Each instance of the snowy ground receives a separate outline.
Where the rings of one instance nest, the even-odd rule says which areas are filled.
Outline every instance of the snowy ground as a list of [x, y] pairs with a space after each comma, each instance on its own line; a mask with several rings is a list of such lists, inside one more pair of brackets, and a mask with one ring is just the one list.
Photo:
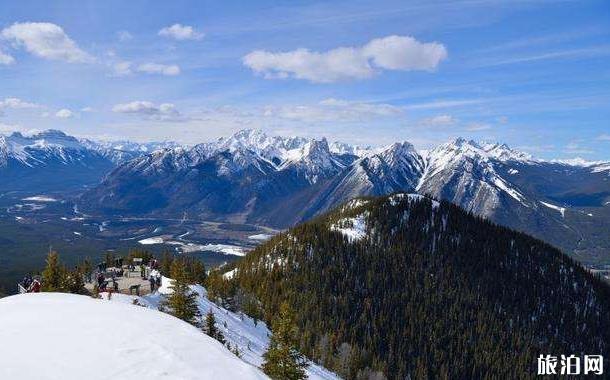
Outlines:
[[563, 207], [557, 206], [546, 202], [540, 201], [540, 203], [549, 208], [557, 211], [562, 215], [560, 216], [565, 217], [565, 210], [567, 210]]
[[160, 236], [155, 236], [139, 240], [138, 243], [144, 245], [150, 245], [165, 244], [178, 246], [181, 252], [186, 253], [209, 251], [220, 253], [226, 255], [245, 256], [246, 250], [242, 247], [234, 245], [224, 244], [202, 244], [190, 243], [174, 240], [170, 240], [171, 236], [165, 235]]
[[[214, 313], [218, 327], [223, 333], [226, 339], [234, 348], [236, 344], [242, 354], [242, 360], [257, 367], [263, 363], [262, 355], [266, 351], [271, 333], [264, 322], [259, 322], [255, 325], [252, 319], [241, 313], [234, 313], [220, 307], [208, 300], [205, 288], [197, 285], [192, 287], [198, 294], [198, 302], [200, 311], [204, 316], [210, 309]], [[158, 292], [142, 297], [130, 296], [119, 294], [114, 294], [111, 299], [113, 301], [131, 304], [135, 298], [142, 304], [153, 309], [157, 309], [163, 295], [171, 292], [170, 286], [170, 279], [163, 277], [162, 285]], [[311, 362], [307, 372], [310, 380], [337, 380], [341, 378], [323, 367]]]
[[337, 231], [347, 237], [350, 242], [354, 242], [360, 240], [366, 236], [366, 223], [364, 214], [353, 218], [345, 218], [338, 221], [338, 222], [331, 226], [331, 230]]
[[116, 297], [118, 302], [110, 302], [77, 295], [54, 293], [39, 293], [8, 297], [0, 300], [0, 340], [4, 348], [0, 357], [0, 379], [41, 380], [96, 380], [119, 379], [126, 380], [157, 379], [183, 380], [226, 379], [267, 379], [260, 370], [238, 358], [219, 343], [192, 326], [166, 314], [130, 304], [130, 300], [125, 297]]
[[261, 241], [265, 241], [271, 238], [274, 235], [262, 233], [260, 234], [251, 235], [248, 237], [250, 240]]
[[42, 195], [36, 195], [38, 196], [33, 196], [21, 199], [27, 201], [47, 202], [57, 202], [57, 199], [48, 196]]

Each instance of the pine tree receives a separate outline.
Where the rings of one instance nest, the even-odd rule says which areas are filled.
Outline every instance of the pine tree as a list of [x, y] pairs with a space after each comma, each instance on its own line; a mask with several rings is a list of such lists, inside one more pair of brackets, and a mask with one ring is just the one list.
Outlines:
[[216, 322], [215, 317], [211, 309], [210, 309], [206, 315], [204, 326], [204, 332], [211, 337], [219, 341], [220, 343], [225, 344], [224, 336], [220, 330], [216, 327]]
[[165, 276], [171, 276], [171, 266], [174, 260], [173, 256], [169, 252], [165, 251], [161, 259], [160, 265], [160, 269], [161, 273]]
[[209, 336], [215, 338], [217, 333], [217, 329], [215, 325], [215, 318], [213, 313], [211, 309], [210, 309], [206, 315], [206, 317], [204, 329], [205, 333]]
[[64, 291], [65, 279], [65, 268], [60, 264], [59, 256], [57, 252], [51, 251], [48, 255], [46, 261], [46, 266], [42, 273], [42, 291], [49, 292], [60, 292]]
[[81, 271], [77, 267], [72, 271], [66, 271], [64, 272], [62, 288], [69, 293], [80, 294], [84, 293], [85, 287], [83, 276]]
[[197, 325], [199, 320], [200, 314], [196, 300], [197, 294], [189, 288], [188, 275], [186, 271], [186, 266], [182, 260], [174, 260], [171, 266], [171, 274], [172, 278], [170, 287], [173, 291], [165, 300], [162, 304], [162, 308], [167, 310], [168, 313], [193, 325]]
[[262, 367], [264, 372], [273, 379], [282, 380], [297, 380], [306, 379], [305, 369], [307, 366], [303, 355], [298, 352], [297, 348], [297, 331], [293, 314], [288, 304], [285, 301], [280, 307], [280, 312], [279, 316], [274, 322], [269, 347], [267, 351], [263, 356], [265, 360]]
[[79, 265], [78, 269], [88, 282], [91, 282], [92, 271], [93, 269], [91, 262], [89, 258], [85, 258], [83, 262]]

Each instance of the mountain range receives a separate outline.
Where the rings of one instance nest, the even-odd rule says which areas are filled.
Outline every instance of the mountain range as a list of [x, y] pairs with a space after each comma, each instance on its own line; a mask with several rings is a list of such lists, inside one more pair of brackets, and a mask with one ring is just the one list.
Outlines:
[[143, 144], [125, 142], [103, 143], [74, 138], [55, 130], [27, 137], [17, 133], [0, 139], [0, 175], [10, 179], [0, 189], [30, 188], [33, 181], [44, 191], [64, 188], [87, 188], [77, 200], [80, 209], [110, 215], [188, 216], [194, 218], [258, 224], [279, 228], [285, 228], [318, 215], [354, 197], [382, 195], [400, 191], [414, 192], [450, 201], [474, 214], [518, 230], [524, 231], [555, 245], [586, 263], [600, 263], [610, 259], [610, 162], [573, 162], [540, 160], [502, 144], [477, 142], [459, 138], [426, 151], [418, 151], [409, 142], [399, 142], [380, 148], [361, 147], [322, 139], [270, 136], [258, 130], [242, 130], [229, 137], [187, 147], [171, 142]]
[[75, 189], [98, 183], [100, 179], [117, 165], [143, 154], [159, 149], [176, 146], [172, 143], [156, 143], [142, 144], [126, 142], [95, 142], [91, 140], [75, 138], [57, 130], [49, 130], [29, 135], [15, 132], [7, 136], [0, 135], [0, 176], [4, 179], [0, 183], [0, 191], [13, 191], [39, 189], [41, 192]]

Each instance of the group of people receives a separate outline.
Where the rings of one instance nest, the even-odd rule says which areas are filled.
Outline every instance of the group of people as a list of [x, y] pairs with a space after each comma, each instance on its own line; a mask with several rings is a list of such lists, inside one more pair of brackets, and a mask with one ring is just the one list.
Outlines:
[[[109, 281], [107, 281], [104, 273], [103, 272], [99, 272], [96, 277], [96, 280], [99, 291], [107, 291]], [[113, 289], [114, 291], [118, 291], [119, 289], [118, 283], [113, 275], [111, 278]]]
[[[111, 290], [117, 292], [119, 291], [119, 285], [115, 276], [122, 276], [129, 277], [128, 273], [136, 270], [136, 266], [130, 263], [125, 269], [120, 267], [116, 268], [107, 268], [106, 263], [99, 263], [95, 277], [95, 283], [99, 291], [103, 292]], [[150, 273], [145, 265], [140, 265], [141, 275], [143, 280], [148, 280], [150, 284], [150, 290], [152, 294], [162, 286], [162, 276], [159, 270], [159, 262], [155, 259], [150, 260]], [[36, 293], [41, 292], [41, 282], [39, 278], [34, 278], [28, 273], [19, 284], [21, 288], [19, 292]], [[91, 272], [83, 278], [88, 282], [92, 282]], [[105, 277], [109, 273], [111, 277], [109, 280]], [[112, 289], [107, 285], [112, 281]], [[148, 277], [146, 275], [148, 271]]]
[[41, 291], [41, 283], [39, 279], [35, 278], [32, 278], [29, 274], [24, 277], [24, 278], [21, 283], [21, 285], [26, 292], [29, 293], [37, 293]]

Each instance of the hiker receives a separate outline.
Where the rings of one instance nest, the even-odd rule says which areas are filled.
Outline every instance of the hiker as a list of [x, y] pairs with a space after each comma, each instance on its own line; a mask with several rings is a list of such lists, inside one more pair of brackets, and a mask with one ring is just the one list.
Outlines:
[[25, 290], [29, 289], [33, 281], [31, 276], [28, 274], [27, 274], [22, 281], [22, 285]]
[[30, 293], [39, 293], [41, 289], [41, 284], [38, 279], [34, 279], [31, 284], [27, 291]]
[[160, 288], [162, 284], [162, 278], [161, 274], [157, 271], [155, 278], [156, 278], [156, 284], [157, 288]]
[[150, 278], [149, 276], [149, 280], [151, 291], [151, 293], [154, 293], [155, 289], [156, 282], [155, 278], [151, 272]]
[[98, 289], [101, 291], [105, 291], [106, 289], [107, 281], [105, 281], [105, 277], [103, 273], [99, 272], [97, 276]]
[[140, 264], [140, 270], [141, 278], [144, 279], [145, 279], [145, 272], [146, 274], [145, 266], [142, 264]]

